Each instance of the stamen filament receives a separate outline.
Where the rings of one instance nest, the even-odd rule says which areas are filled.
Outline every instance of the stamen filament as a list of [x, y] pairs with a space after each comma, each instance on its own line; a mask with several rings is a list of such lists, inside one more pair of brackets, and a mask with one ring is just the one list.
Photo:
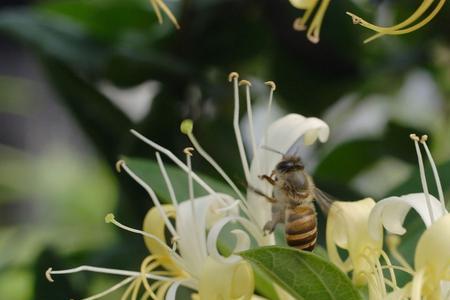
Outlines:
[[123, 286], [124, 286], [135, 279], [135, 277], [129, 277], [114, 285], [108, 289], [95, 295], [86, 298], [80, 299], [83, 300], [93, 300], [101, 298], [115, 291]]
[[310, 41], [314, 43], [318, 43], [320, 39], [320, 33], [321, 27], [323, 20], [325, 14], [330, 2], [330, 0], [322, 0], [318, 10], [315, 15], [309, 27], [307, 32], [307, 36]]
[[157, 160], [160, 170], [161, 174], [162, 174], [166, 184], [172, 203], [174, 206], [176, 211], [178, 211], [178, 201], [177, 201], [173, 186], [169, 177], [167, 173], [166, 169], [159, 153], [160, 152], [156, 152], [156, 156]]
[[[171, 11], [167, 6], [162, 0], [151, 0], [152, 4], [155, 2], [153, 6], [153, 7], [158, 6], [164, 11], [167, 16], [178, 30], [180, 27], [178, 23], [176, 18]], [[162, 18], [160, 12], [158, 18], [160, 22], [161, 24], [162, 22]], [[159, 8], [157, 11], [159, 12]]]
[[246, 180], [246, 182], [250, 182], [250, 173], [244, 146], [243, 143], [239, 125], [239, 98], [238, 79], [239, 75], [235, 72], [231, 72], [229, 76], [229, 82], [233, 81], [234, 91], [234, 107], [233, 122], [233, 126], [240, 156]]
[[124, 169], [139, 185], [144, 188], [152, 200], [154, 204], [157, 208], [164, 221], [167, 228], [174, 237], [178, 236], [178, 235], [175, 229], [169, 220], [160, 203], [157, 196], [156, 195], [152, 188], [140, 178], [130, 169], [128, 167], [125, 162], [126, 161], [120, 160], [117, 164], [120, 168]]
[[[179, 167], [185, 172], [187, 173], [189, 172], [188, 167], [169, 150], [150, 140], [145, 137], [136, 131], [131, 129], [130, 132], [142, 141], [150, 146], [156, 150], [164, 154], [168, 157]], [[223, 205], [227, 204], [213, 189], [194, 172], [192, 170], [192, 178], [207, 192], [211, 195], [215, 196], [221, 201]]]
[[245, 80], [241, 80], [238, 85], [245, 85], [246, 95], [247, 112], [249, 123], [249, 130], [252, 148], [252, 156], [253, 158], [256, 153], [256, 148], [257, 150], [256, 142], [254, 127], [252, 110], [251, 101], [251, 97], [250, 90], [251, 84], [249, 81]]
[[178, 262], [181, 265], [183, 265], [182, 260], [182, 258], [176, 253], [174, 249], [170, 248], [167, 244], [154, 235], [144, 231], [132, 228], [121, 223], [116, 220], [113, 214], [108, 214], [105, 218], [106, 223], [111, 223], [127, 231], [128, 231], [142, 235], [155, 241], [168, 250], [173, 256], [174, 260]]
[[[192, 127], [188, 127], [191, 129], [189, 130], [182, 130], [182, 132], [186, 134], [194, 147], [201, 156], [217, 171], [228, 184], [235, 192], [242, 201], [245, 201], [245, 198], [231, 179], [219, 165], [203, 148], [195, 137], [192, 131]], [[191, 120], [186, 120], [182, 123], [188, 122]], [[182, 129], [187, 128], [182, 125]]]
[[423, 189], [425, 194], [426, 202], [430, 217], [430, 222], [433, 223], [434, 221], [434, 216], [431, 205], [427, 183], [424, 168], [423, 161], [420, 149], [418, 144], [419, 140], [418, 136], [414, 134], [411, 134], [410, 137], [414, 142], [417, 155], [418, 159], [420, 175]]
[[408, 272], [412, 273], [413, 271], [412, 267], [409, 264], [406, 260], [398, 250], [398, 247], [400, 243], [400, 237], [391, 234], [387, 236], [386, 241], [387, 246], [390, 253]]
[[[53, 282], [53, 278], [50, 276], [53, 275], [70, 274], [87, 271], [87, 272], [91, 272], [107, 274], [124, 276], [136, 278], [142, 274], [139, 272], [131, 271], [116, 269], [97, 267], [84, 265], [75, 268], [62, 270], [54, 270], [50, 267], [46, 272], [46, 277], [49, 281]], [[154, 275], [149, 273], [144, 275], [145, 277], [153, 280], [164, 281], [172, 280], [172, 278], [162, 276]]]
[[[134, 280], [128, 287], [123, 294], [121, 298], [121, 300], [126, 300], [132, 292], [137, 283], [140, 279], [139, 278], [135, 278]], [[132, 300], [134, 300], [133, 298]]]
[[[190, 147], [184, 149], [184, 153], [186, 154], [186, 160], [189, 172], [188, 173], [188, 190], [190, 203], [191, 207], [193, 223], [194, 224], [195, 236], [195, 243], [199, 245], [199, 240], [200, 234], [198, 225], [197, 220], [197, 215], [195, 206], [194, 195], [193, 183], [192, 176], [192, 164], [191, 160], [192, 152], [194, 149]], [[204, 253], [205, 256], [207, 256], [207, 253]]]
[[271, 119], [271, 113], [273, 98], [274, 91], [276, 90], [276, 84], [272, 81], [268, 81], [264, 83], [270, 87], [270, 91], [268, 104], [266, 116], [265, 128], [264, 133], [265, 131], [265, 142], [268, 146], [268, 144], [269, 143], [267, 134], [268, 129]]
[[439, 196], [439, 199], [441, 203], [443, 211], [446, 211], [446, 207], [445, 202], [443, 191], [439, 175], [437, 169], [436, 165], [429, 149], [426, 142], [428, 137], [425, 135], [423, 136], [422, 137], [421, 142], [424, 148], [432, 168]]
[[397, 282], [394, 270], [395, 269], [391, 267], [392, 265], [390, 260], [387, 254], [382, 250], [381, 251], [381, 255], [385, 261], [387, 265], [383, 266], [381, 266], [381, 270], [382, 269], [386, 266], [387, 266], [389, 271], [392, 282], [395, 288], [398, 288]]

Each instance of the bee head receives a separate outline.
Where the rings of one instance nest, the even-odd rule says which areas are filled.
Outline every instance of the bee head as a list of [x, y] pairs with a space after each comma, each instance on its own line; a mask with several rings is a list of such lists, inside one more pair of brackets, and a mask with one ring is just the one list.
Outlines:
[[299, 157], [284, 157], [276, 166], [275, 168], [278, 172], [283, 173], [287, 173], [295, 171], [299, 171], [304, 169], [304, 166]]

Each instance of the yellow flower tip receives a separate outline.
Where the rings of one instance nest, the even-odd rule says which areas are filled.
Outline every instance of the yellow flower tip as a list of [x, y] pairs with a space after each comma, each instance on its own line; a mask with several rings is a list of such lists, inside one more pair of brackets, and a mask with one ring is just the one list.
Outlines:
[[276, 84], [272, 81], [269, 81], [265, 82], [265, 85], [269, 86], [271, 89], [271, 90], [275, 91], [276, 89]]
[[419, 137], [414, 133], [413, 133], [409, 135], [410, 139], [414, 141], [420, 141]]
[[190, 147], [186, 147], [183, 151], [186, 155], [191, 156], [193, 156], [192, 152], [194, 151], [194, 148]]
[[228, 77], [229, 82], [230, 82], [234, 79], [236, 78], [237, 79], [239, 78], [239, 74], [236, 72], [231, 72]]
[[114, 221], [115, 217], [114, 214], [110, 213], [105, 216], [105, 221], [106, 223], [110, 223]]
[[180, 130], [182, 133], [187, 135], [192, 133], [193, 129], [193, 121], [190, 119], [184, 119], [180, 125]]
[[117, 172], [120, 173], [123, 165], [125, 164], [125, 161], [124, 160], [120, 160], [116, 162], [115, 167]]
[[428, 135], [422, 135], [420, 139], [420, 141], [422, 144], [425, 143], [428, 139]]
[[302, 18], [296, 18], [293, 23], [293, 26], [294, 30], [299, 31], [305, 31], [307, 28]]
[[51, 267], [47, 269], [45, 273], [45, 275], [46, 279], [50, 282], [54, 282], [53, 278], [51, 276], [52, 269]]
[[238, 85], [240, 86], [245, 85], [251, 87], [252, 85], [250, 84], [252, 83], [247, 80], [240, 80]]

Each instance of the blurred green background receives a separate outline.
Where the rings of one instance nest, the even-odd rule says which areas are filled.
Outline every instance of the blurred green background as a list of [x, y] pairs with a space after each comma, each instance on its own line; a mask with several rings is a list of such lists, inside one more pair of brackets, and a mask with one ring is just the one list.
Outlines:
[[[302, 13], [283, 0], [183, 0], [166, 2], [180, 21], [181, 29], [177, 31], [167, 18], [161, 26], [147, 0], [63, 0], [23, 2], [9, 0], [0, 5], [0, 296], [7, 300], [83, 298], [110, 285], [117, 278], [87, 273], [55, 277], [55, 283], [49, 284], [42, 275], [48, 267], [65, 268], [86, 264], [136, 270], [147, 252], [140, 237], [122, 232], [104, 223], [104, 216], [111, 211], [124, 223], [138, 228], [151, 204], [145, 193], [130, 179], [115, 172], [114, 163], [121, 155], [154, 159], [154, 153], [130, 135], [128, 129], [134, 128], [183, 157], [180, 151], [190, 143], [179, 131], [179, 123], [186, 117], [195, 121], [195, 133], [203, 145], [239, 184], [243, 179], [232, 127], [232, 87], [227, 81], [228, 72], [238, 71], [243, 79], [252, 80], [256, 121], [263, 115], [268, 93], [262, 82], [270, 79], [276, 82], [274, 117], [290, 112], [323, 118], [331, 126], [331, 135], [328, 143], [304, 154], [319, 187], [341, 199], [353, 200], [368, 196], [378, 200], [387, 195], [421, 191], [414, 148], [408, 136], [412, 132], [429, 134], [432, 151], [440, 167], [444, 188], [448, 193], [450, 178], [450, 9], [447, 5], [428, 26], [409, 35], [383, 38], [368, 44], [361, 43], [371, 33], [353, 24], [344, 11], [355, 12], [371, 20], [392, 23], [410, 15], [421, 1], [332, 1], [324, 20], [320, 42], [317, 46], [306, 40], [305, 33], [292, 30], [292, 21]], [[423, 227], [411, 217], [411, 232], [404, 240], [402, 251], [412, 260], [416, 240]], [[193, 168], [213, 177], [218, 177], [199, 157], [194, 157]], [[160, 177], [155, 171], [148, 176]]]

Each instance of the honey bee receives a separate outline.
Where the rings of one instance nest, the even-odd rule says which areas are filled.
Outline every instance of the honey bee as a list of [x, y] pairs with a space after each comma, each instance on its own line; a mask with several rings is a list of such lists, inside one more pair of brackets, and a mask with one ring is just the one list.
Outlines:
[[259, 178], [268, 182], [273, 186], [273, 192], [271, 197], [255, 190], [255, 192], [265, 197], [272, 205], [272, 219], [266, 223], [263, 229], [265, 233], [272, 233], [278, 224], [285, 224], [285, 236], [288, 245], [301, 250], [312, 251], [316, 245], [317, 239], [317, 214], [313, 203], [314, 199], [326, 216], [333, 200], [330, 196], [315, 186], [313, 179], [306, 171], [299, 154], [283, 154], [273, 149], [265, 148], [265, 149], [282, 154], [282, 158], [270, 175], [261, 175]]

